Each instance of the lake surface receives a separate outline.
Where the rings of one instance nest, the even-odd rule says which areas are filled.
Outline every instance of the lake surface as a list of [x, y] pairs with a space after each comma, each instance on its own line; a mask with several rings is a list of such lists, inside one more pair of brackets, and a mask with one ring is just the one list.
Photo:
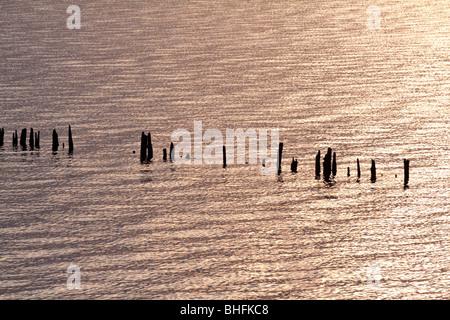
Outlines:
[[[0, 127], [5, 127], [5, 144], [0, 150], [0, 299], [446, 299], [450, 298], [450, 172], [449, 168], [450, 134], [450, 8], [447, 1], [376, 1], [381, 10], [381, 30], [366, 27], [368, 1], [123, 1], [67, 2], [9, 1], [0, 3]], [[261, 164], [196, 165], [179, 165], [162, 161], [162, 148], [169, 148], [172, 132], [182, 127], [192, 132], [194, 121], [202, 121], [204, 130], [216, 128], [225, 134], [226, 129], [278, 129], [284, 146], [282, 175], [260, 175]], [[314, 157], [319, 148], [323, 155], [330, 146], [337, 154], [338, 173], [332, 186], [314, 178]], [[25, 151], [11, 147], [12, 131], [32, 127], [41, 132], [41, 150]], [[155, 158], [149, 165], [139, 163], [141, 131], [151, 132]], [[73, 3], [81, 7], [81, 30], [68, 30], [66, 8]], [[69, 290], [66, 285], [70, 264], [81, 268], [81, 290]], [[411, 160], [410, 188], [403, 189], [403, 158]], [[51, 150], [51, 133], [55, 127], [64, 146], [54, 155]], [[67, 127], [71, 124], [76, 152], [68, 156]], [[378, 178], [375, 184], [370, 181], [370, 159], [376, 160]], [[289, 171], [291, 157], [298, 157], [298, 174]], [[356, 157], [361, 160], [362, 178], [356, 182]]]

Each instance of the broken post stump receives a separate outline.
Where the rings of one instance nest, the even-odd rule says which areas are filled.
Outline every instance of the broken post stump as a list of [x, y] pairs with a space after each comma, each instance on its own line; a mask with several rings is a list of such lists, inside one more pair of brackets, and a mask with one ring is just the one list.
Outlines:
[[58, 135], [56, 131], [56, 129], [54, 129], [52, 135], [52, 151], [55, 152], [57, 151], [59, 146]]
[[227, 164], [226, 163], [226, 147], [227, 146], [223, 145], [223, 168], [225, 168]]
[[293, 158], [292, 157], [291, 167], [291, 171], [296, 173], [297, 172], [298, 160]]
[[71, 127], [69, 124], [68, 133], [69, 151], [69, 154], [73, 153], [74, 148], [73, 145], [73, 141], [72, 136]]
[[167, 161], [167, 151], [165, 147], [163, 150], [163, 161]]
[[361, 174], [360, 165], [359, 158], [357, 158], [357, 174], [358, 180], [361, 176]]
[[31, 150], [35, 149], [34, 148], [34, 133], [33, 128], [30, 128], [30, 132], [29, 145]]
[[142, 132], [141, 141], [140, 162], [145, 162], [146, 158], [147, 148], [147, 137], [144, 132]]
[[4, 142], [4, 128], [1, 128], [0, 131], [0, 147], [3, 146]]
[[36, 132], [35, 133], [35, 138], [34, 140], [35, 144], [35, 148], [38, 149], [40, 148], [40, 131]]
[[173, 142], [171, 142], [169, 152], [170, 161], [172, 162], [174, 157], [174, 147]]
[[277, 166], [278, 172], [278, 176], [281, 172], [281, 167], [282, 155], [283, 147], [283, 143], [280, 142], [279, 144], [278, 157]]
[[318, 152], [316, 156], [315, 167], [315, 174], [316, 178], [320, 178], [321, 169], [320, 160], [321, 159], [320, 154], [320, 150], [318, 150]]
[[15, 132], [14, 131], [12, 141], [13, 147], [17, 147], [18, 145], [18, 134], [16, 129]]
[[410, 160], [408, 159], [404, 159], [404, 185], [405, 187], [408, 186], [409, 180], [409, 174]]
[[336, 156], [336, 152], [333, 153], [332, 168], [332, 172], [333, 176], [336, 176], [337, 170]]
[[375, 160], [372, 160], [371, 171], [371, 181], [372, 183], [376, 182], [376, 171]]
[[153, 157], [153, 149], [151, 140], [151, 136], [150, 132], [148, 132], [147, 139], [147, 147], [148, 151], [147, 158], [146, 160], [150, 162]]
[[27, 130], [25, 127], [23, 130], [22, 128], [20, 139], [20, 145], [23, 150], [26, 150], [27, 147], [26, 142]]
[[332, 149], [330, 148], [329, 147], [326, 155], [325, 155], [323, 163], [323, 170], [324, 180], [328, 182], [330, 181], [331, 171], [331, 165]]

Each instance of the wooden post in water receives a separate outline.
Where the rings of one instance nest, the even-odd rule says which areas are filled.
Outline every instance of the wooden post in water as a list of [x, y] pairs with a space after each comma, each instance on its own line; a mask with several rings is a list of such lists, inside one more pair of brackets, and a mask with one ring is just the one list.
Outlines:
[[31, 150], [34, 150], [34, 133], [33, 128], [30, 128], [30, 132], [29, 145]]
[[40, 148], [40, 131], [36, 132], [35, 133], [35, 148], [38, 149]]
[[147, 161], [151, 161], [151, 160], [153, 157], [153, 149], [151, 140], [151, 136], [150, 132], [148, 132], [147, 139], [147, 146], [148, 152]]
[[18, 145], [18, 134], [16, 129], [15, 132], [14, 131], [12, 141], [13, 147], [17, 147]]
[[315, 174], [316, 178], [320, 178], [321, 168], [320, 160], [321, 160], [320, 154], [320, 150], [318, 150], [318, 152], [316, 156], [315, 167]]
[[405, 187], [408, 186], [409, 180], [409, 174], [410, 160], [406, 159], [404, 159], [404, 185]]
[[332, 168], [332, 172], [333, 176], [336, 176], [337, 170], [336, 156], [336, 152], [333, 153]]
[[68, 131], [68, 135], [69, 149], [69, 154], [72, 154], [74, 149], [73, 144], [72, 134], [71, 130], [71, 126], [69, 125]]
[[147, 137], [143, 131], [141, 137], [141, 143], [140, 158], [141, 164], [143, 161], [144, 163], [146, 159], [147, 147]]
[[0, 131], [0, 147], [3, 146], [4, 142], [4, 128], [1, 128]]
[[358, 180], [361, 176], [361, 172], [359, 158], [357, 158], [357, 174]]
[[372, 160], [371, 171], [371, 179], [372, 183], [376, 182], [376, 171], [375, 160]]
[[164, 162], [167, 161], [167, 151], [165, 147], [163, 150], [163, 160]]
[[347, 170], [347, 175], [349, 178], [350, 174], [350, 167], [348, 167]]
[[296, 173], [297, 172], [298, 160], [294, 159], [294, 157], [292, 158], [291, 167], [291, 171]]
[[330, 181], [331, 171], [331, 165], [332, 149], [330, 148], [329, 147], [326, 155], [325, 155], [323, 163], [323, 170], [324, 180], [328, 182]]
[[282, 155], [283, 147], [283, 143], [280, 142], [279, 145], [278, 156], [277, 167], [278, 171], [278, 175], [281, 174], [281, 169]]
[[55, 152], [58, 150], [59, 144], [58, 139], [58, 135], [56, 131], [56, 129], [54, 129], [52, 135], [52, 151]]
[[173, 142], [171, 142], [169, 152], [170, 161], [172, 162], [174, 157], [174, 147]]
[[27, 130], [25, 127], [23, 130], [22, 128], [20, 139], [20, 144], [22, 149], [25, 150], [26, 150], [27, 147], [26, 142]]
[[227, 146], [223, 145], [223, 168], [226, 168], [227, 164], [226, 163], [226, 147]]

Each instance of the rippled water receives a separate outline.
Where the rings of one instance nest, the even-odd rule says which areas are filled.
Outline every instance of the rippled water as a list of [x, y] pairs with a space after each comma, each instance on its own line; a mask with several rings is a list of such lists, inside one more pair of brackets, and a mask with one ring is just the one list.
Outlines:
[[[450, 298], [449, 188], [450, 12], [447, 1], [376, 1], [381, 9], [381, 30], [368, 30], [366, 8], [373, 3], [364, 1], [122, 1], [69, 2], [3, 1], [0, 5], [0, 126], [6, 129], [5, 145], [0, 150], [0, 299], [28, 298], [264, 299], [365, 299]], [[194, 120], [203, 121], [203, 129], [278, 128], [285, 149], [282, 176], [261, 176], [259, 165], [176, 165], [162, 161], [162, 148], [169, 148], [171, 132], [180, 127], [192, 131]], [[318, 148], [325, 152], [331, 146], [338, 156], [336, 184], [330, 187], [314, 178], [314, 158]], [[11, 133], [26, 127], [41, 131], [41, 150], [22, 151], [11, 148]], [[51, 132], [55, 127], [67, 146], [67, 124], [71, 123], [76, 151], [71, 157], [62, 148], [55, 156], [51, 151]], [[156, 157], [152, 164], [140, 165], [138, 157], [141, 131], [151, 131]], [[66, 29], [67, 7], [73, 3], [81, 7], [81, 30]], [[81, 290], [67, 290], [68, 265], [81, 267]], [[403, 189], [403, 157], [411, 160], [410, 189]], [[373, 185], [369, 180], [371, 158], [376, 160], [379, 180]], [[289, 157], [299, 158], [299, 173], [289, 173]], [[377, 287], [366, 282], [376, 268], [381, 279]], [[358, 184], [355, 177], [356, 158], [360, 157], [363, 174]], [[352, 177], [346, 177], [346, 166], [352, 167]]]

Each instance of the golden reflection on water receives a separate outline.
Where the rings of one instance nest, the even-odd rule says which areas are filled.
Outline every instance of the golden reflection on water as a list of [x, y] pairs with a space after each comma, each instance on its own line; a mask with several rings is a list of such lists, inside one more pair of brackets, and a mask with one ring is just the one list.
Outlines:
[[[449, 9], [445, 0], [415, 3], [407, 1], [378, 1], [382, 16], [381, 30], [366, 29], [366, 7], [373, 3], [332, 1], [309, 3], [296, 1], [277, 3], [230, 1], [224, 2], [158, 3], [109, 1], [107, 12], [102, 2], [83, 4], [83, 28], [75, 33], [58, 24], [65, 19], [65, 7], [17, 1], [2, 5], [0, 13], [1, 45], [0, 99], [2, 103], [0, 126], [6, 129], [5, 146], [0, 149], [1, 176], [0, 185], [1, 298], [294, 299], [368, 299], [448, 298], [449, 286], [449, 132]], [[259, 165], [176, 165], [162, 162], [162, 148], [168, 148], [172, 131], [181, 127], [193, 132], [193, 121], [203, 121], [203, 129], [278, 128], [285, 146], [282, 177], [261, 175]], [[319, 148], [323, 152], [330, 146], [338, 155], [338, 175], [332, 188], [314, 178], [314, 156]], [[10, 132], [23, 127], [41, 129], [41, 151], [14, 151], [10, 146]], [[56, 128], [65, 142], [67, 123], [72, 125], [76, 151], [71, 158], [64, 149], [53, 156], [50, 151], [50, 131]], [[138, 151], [141, 130], [151, 131], [156, 160], [142, 166], [133, 150]], [[82, 267], [82, 288], [76, 292], [67, 290], [65, 269], [72, 263]], [[411, 159], [410, 188], [403, 189], [403, 158]], [[378, 176], [375, 184], [370, 182], [370, 160], [376, 159]], [[379, 270], [381, 279], [377, 287], [368, 282], [370, 270]], [[299, 158], [299, 171], [296, 175], [288, 171], [291, 157]], [[361, 160], [362, 178], [356, 182], [356, 157]], [[351, 177], [346, 176], [346, 167], [351, 167]]]

